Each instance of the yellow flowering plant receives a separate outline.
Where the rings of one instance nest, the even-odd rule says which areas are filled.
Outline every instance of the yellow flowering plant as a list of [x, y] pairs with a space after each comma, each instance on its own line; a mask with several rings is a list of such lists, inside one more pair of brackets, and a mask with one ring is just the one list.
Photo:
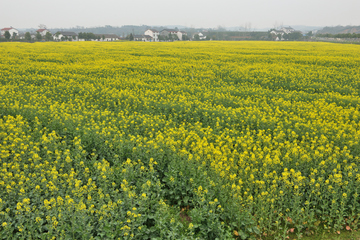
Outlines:
[[212, 42], [137, 43], [133, 42], [102, 43], [98, 42], [33, 43], [0, 43], [0, 106], [0, 234], [29, 239], [118, 238], [163, 238], [171, 233], [173, 238], [191, 238], [212, 239], [230, 236], [243, 239], [265, 237], [286, 239], [290, 232], [300, 237], [304, 234], [315, 234], [323, 228], [336, 232], [349, 228], [356, 230], [359, 222], [360, 142], [359, 110], [360, 46], [323, 43], [276, 42]]

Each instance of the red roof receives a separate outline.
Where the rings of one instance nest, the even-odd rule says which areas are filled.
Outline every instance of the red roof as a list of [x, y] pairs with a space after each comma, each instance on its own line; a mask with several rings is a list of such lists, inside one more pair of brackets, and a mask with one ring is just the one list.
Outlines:
[[13, 27], [9, 28], [4, 28], [0, 30], [2, 31], [8, 31], [14, 28], [11, 28]]
[[48, 29], [38, 29], [37, 32], [42, 32]]

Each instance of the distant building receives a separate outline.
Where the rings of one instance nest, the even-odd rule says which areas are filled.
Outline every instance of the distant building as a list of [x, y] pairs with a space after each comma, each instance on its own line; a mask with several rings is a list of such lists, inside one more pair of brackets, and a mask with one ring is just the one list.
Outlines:
[[163, 29], [160, 33], [160, 35], [165, 36], [169, 36], [169, 34], [177, 35], [178, 30], [172, 29]]
[[49, 30], [45, 29], [39, 29], [35, 32], [39, 32], [42, 37], [46, 37], [45, 36], [47, 32], [51, 33]]
[[183, 36], [187, 36], [187, 33], [184, 31], [178, 31], [177, 34], [179, 40], [183, 40]]
[[279, 30], [282, 31], [287, 34], [294, 32], [296, 32], [294, 31], [296, 30], [291, 27], [283, 27]]
[[283, 27], [279, 30], [273, 30], [269, 33], [272, 34], [274, 36], [274, 40], [279, 41], [281, 41], [287, 39], [287, 34], [297, 33], [297, 32], [303, 35], [303, 33], [294, 29], [291, 27]]
[[9, 32], [11, 37], [14, 35], [15, 32], [16, 36], [19, 36], [19, 31], [16, 29], [12, 27], [9, 28], [5, 28], [1, 29], [1, 36], [4, 37], [6, 31], [7, 31]]
[[120, 39], [120, 37], [115, 34], [95, 34], [96, 37], [100, 38], [99, 42], [100, 41], [115, 41]]
[[196, 38], [195, 37], [195, 35], [198, 35], [199, 36], [199, 40], [206, 40], [207, 37], [201, 32], [197, 32], [199, 33], [196, 33], [192, 35], [192, 39]]
[[158, 37], [159, 35], [159, 31], [158, 31], [154, 29], [149, 29], [145, 31], [144, 35], [147, 35], [153, 38], [151, 39], [154, 41], [159, 41]]
[[187, 33], [185, 31], [181, 31], [174, 29], [162, 29], [164, 30], [160, 31], [160, 36], [167, 37], [171, 36], [169, 35], [173, 35], [175, 36], [180, 40], [184, 39], [183, 38], [183, 36], [187, 36]]
[[57, 32], [57, 33], [53, 35], [54, 40], [57, 41], [63, 41], [68, 39], [69, 40], [73, 40], [77, 41], [78, 39], [78, 34], [77, 34], [74, 32], [68, 32], [61, 31]]
[[134, 35], [134, 41], [140, 41], [147, 42], [152, 41], [152, 37], [148, 35]]

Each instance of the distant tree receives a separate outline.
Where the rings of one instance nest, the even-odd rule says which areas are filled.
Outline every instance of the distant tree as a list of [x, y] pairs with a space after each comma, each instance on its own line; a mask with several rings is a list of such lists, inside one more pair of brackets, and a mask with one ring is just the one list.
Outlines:
[[60, 32], [56, 32], [55, 35], [57, 41], [59, 41], [59, 38]]
[[12, 39], [16, 39], [17, 33], [15, 32], [13, 32]]
[[96, 35], [95, 34], [90, 32], [90, 34], [89, 32], [87, 38], [88, 36], [88, 40], [97, 39]]
[[201, 40], [200, 39], [199, 34], [195, 34], [194, 36], [194, 40], [197, 41]]
[[275, 34], [269, 32], [268, 35], [268, 40], [275, 40], [276, 37]]
[[71, 37], [73, 38], [71, 39], [76, 40], [76, 36], [75, 35]]
[[[98, 37], [93, 33], [87, 32], [89, 33], [83, 32], [85, 33], [80, 32], [78, 35], [79, 39], [85, 39], [83, 40], [88, 41], [92, 39], [98, 39]], [[75, 38], [76, 40], [76, 37]]]
[[310, 31], [306, 34], [308, 37], [312, 37], [313, 36], [313, 32], [311, 31]]
[[10, 32], [9, 31], [5, 31], [4, 35], [5, 37], [5, 39], [9, 40], [11, 36]]
[[163, 35], [159, 35], [158, 37], [159, 41], [165, 41], [166, 40], [164, 36]]
[[168, 40], [171, 41], [179, 40], [178, 36], [176, 35], [178, 34], [173, 34], [169, 33], [168, 36]]
[[38, 31], [36, 34], [36, 39], [39, 41], [43, 40], [42, 39], [42, 37], [40, 33]]
[[29, 42], [31, 41], [31, 36], [30, 32], [26, 32], [25, 35], [25, 40]]
[[102, 35], [102, 39], [104, 42], [105, 39], [105, 35]]
[[134, 41], [134, 37], [132, 33], [129, 35], [129, 41]]
[[61, 41], [65, 41], [65, 37], [63, 35], [61, 38]]
[[300, 32], [291, 32], [293, 33], [289, 33], [287, 36], [287, 39], [295, 41], [298, 40], [302, 40], [303, 36]]
[[51, 41], [53, 38], [51, 33], [50, 32], [46, 32], [45, 38], [47, 41]]
[[217, 37], [215, 33], [213, 33], [210, 37], [211, 40], [217, 40]]
[[185, 41], [189, 40], [189, 37], [188, 36], [183, 34], [182, 36], [182, 40]]

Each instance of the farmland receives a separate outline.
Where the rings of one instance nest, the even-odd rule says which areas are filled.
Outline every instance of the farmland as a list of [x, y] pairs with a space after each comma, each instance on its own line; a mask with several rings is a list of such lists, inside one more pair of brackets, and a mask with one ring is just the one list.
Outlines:
[[148, 239], [216, 239], [286, 239], [289, 235], [298, 238], [325, 230], [334, 233], [358, 229], [360, 214], [360, 111], [360, 46], [323, 43], [277, 42], [195, 42], [149, 43], [122, 42], [114, 43], [79, 42], [59, 43], [0, 43], [0, 238], [39, 239]]

